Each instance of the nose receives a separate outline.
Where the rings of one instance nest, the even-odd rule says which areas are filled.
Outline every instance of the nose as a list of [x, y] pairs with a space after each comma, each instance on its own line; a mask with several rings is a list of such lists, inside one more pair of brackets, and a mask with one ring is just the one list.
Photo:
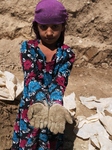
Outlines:
[[48, 36], [52, 36], [53, 35], [53, 31], [51, 27], [48, 27], [46, 31], [46, 35]]

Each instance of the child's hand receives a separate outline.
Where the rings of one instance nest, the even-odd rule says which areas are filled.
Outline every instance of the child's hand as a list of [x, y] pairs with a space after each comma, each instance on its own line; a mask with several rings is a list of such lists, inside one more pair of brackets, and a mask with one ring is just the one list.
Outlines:
[[34, 126], [36, 128], [40, 128], [41, 129], [46, 127], [48, 123], [48, 107], [47, 103], [41, 104], [43, 103], [36, 103], [34, 104], [29, 107], [28, 114], [28, 118], [31, 125], [32, 126]]
[[48, 127], [52, 133], [53, 132], [55, 134], [59, 133], [63, 133], [65, 129], [65, 125], [67, 121], [68, 123], [72, 124], [73, 122], [72, 118], [67, 109], [62, 106], [58, 104], [54, 104], [54, 105], [50, 107], [49, 112], [49, 116]]

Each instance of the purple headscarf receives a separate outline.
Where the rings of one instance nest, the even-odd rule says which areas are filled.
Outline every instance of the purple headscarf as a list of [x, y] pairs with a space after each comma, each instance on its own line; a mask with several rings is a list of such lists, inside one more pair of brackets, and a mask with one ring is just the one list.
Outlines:
[[57, 0], [41, 0], [36, 6], [34, 20], [35, 21], [40, 24], [58, 24], [65, 23], [68, 17], [67, 11], [66, 10], [64, 6]]

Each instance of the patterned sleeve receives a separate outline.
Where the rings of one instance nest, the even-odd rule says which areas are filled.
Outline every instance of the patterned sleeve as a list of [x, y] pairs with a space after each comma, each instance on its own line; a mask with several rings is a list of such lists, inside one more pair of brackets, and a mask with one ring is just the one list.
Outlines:
[[63, 98], [64, 92], [68, 83], [68, 78], [70, 74], [71, 70], [73, 66], [73, 64], [75, 60], [75, 55], [71, 49], [69, 48], [63, 51], [63, 60], [59, 66], [58, 70], [56, 74], [57, 74], [50, 85], [49, 86], [49, 94], [51, 103], [58, 103], [62, 105], [63, 105]]
[[21, 60], [24, 76], [24, 85], [23, 96], [27, 97], [27, 98], [31, 99], [35, 102], [42, 101], [42, 100], [46, 100], [46, 90], [41, 83], [42, 82], [40, 82], [35, 79], [37, 74], [38, 74], [38, 69], [36, 63], [35, 64], [38, 55], [35, 51], [35, 49], [31, 47], [32, 48], [28, 48], [28, 46], [27, 41], [24, 41], [21, 45], [20, 54]]

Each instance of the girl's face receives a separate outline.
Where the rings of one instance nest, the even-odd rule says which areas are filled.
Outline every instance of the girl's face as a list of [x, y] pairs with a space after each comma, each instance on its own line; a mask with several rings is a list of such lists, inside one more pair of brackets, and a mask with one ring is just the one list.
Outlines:
[[41, 39], [44, 44], [49, 45], [56, 45], [56, 43], [58, 39], [59, 38], [61, 33], [64, 29], [64, 26], [61, 24], [55, 25], [57, 24], [50, 24], [44, 25], [42, 24], [38, 24], [37, 26]]

